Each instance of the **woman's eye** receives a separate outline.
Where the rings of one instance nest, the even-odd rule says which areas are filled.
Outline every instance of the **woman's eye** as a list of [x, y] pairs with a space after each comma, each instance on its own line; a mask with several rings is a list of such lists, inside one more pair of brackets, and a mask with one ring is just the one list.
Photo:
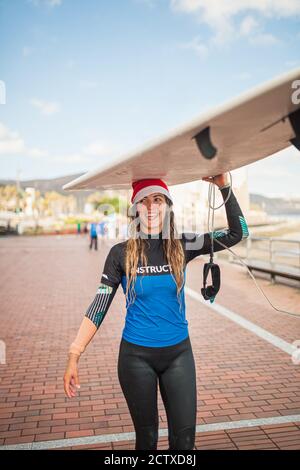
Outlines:
[[[156, 203], [161, 203], [163, 202], [161, 198], [155, 198], [154, 201]], [[142, 199], [140, 202], [143, 204], [147, 203], [146, 202], [146, 199]]]

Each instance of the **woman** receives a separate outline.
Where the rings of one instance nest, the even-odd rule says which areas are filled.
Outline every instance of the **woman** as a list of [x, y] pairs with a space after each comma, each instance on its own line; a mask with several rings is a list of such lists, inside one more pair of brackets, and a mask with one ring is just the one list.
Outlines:
[[[197, 256], [210, 253], [211, 241], [210, 234], [183, 233], [179, 238], [175, 225], [172, 199], [167, 186], [161, 179], [143, 179], [133, 183], [131, 214], [130, 235], [128, 240], [116, 244], [111, 248], [104, 265], [100, 285], [93, 301], [88, 308], [77, 335], [69, 350], [69, 359], [64, 378], [65, 393], [70, 398], [75, 396], [75, 386], [79, 387], [78, 368], [79, 358], [103, 321], [120, 283], [126, 296], [126, 318], [119, 349], [118, 366], [118, 376], [134, 425], [136, 437], [135, 450], [157, 450], [159, 420], [157, 404], [157, 384], [158, 384], [167, 414], [168, 428], [169, 450], [186, 450], [194, 448], [195, 440], [197, 401], [195, 364], [185, 314], [184, 286], [186, 264]], [[225, 205], [229, 229], [213, 233], [228, 247], [234, 245], [244, 238], [248, 236], [247, 225], [233, 191]], [[223, 199], [226, 200], [230, 187], [228, 173], [202, 179], [217, 185], [221, 192]], [[214, 252], [224, 249], [221, 245], [214, 243]]]

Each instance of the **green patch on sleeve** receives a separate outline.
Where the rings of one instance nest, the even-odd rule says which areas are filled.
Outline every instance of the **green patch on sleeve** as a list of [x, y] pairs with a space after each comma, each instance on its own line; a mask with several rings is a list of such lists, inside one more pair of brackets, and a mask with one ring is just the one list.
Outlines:
[[95, 314], [94, 321], [97, 327], [99, 327], [101, 323], [103, 318], [104, 312], [98, 312]]
[[239, 217], [240, 222], [242, 229], [242, 238], [247, 238], [249, 235], [248, 226], [244, 217], [240, 216]]
[[109, 286], [102, 283], [98, 288], [97, 293], [98, 294], [109, 294], [113, 291], [112, 287]]
[[[228, 234], [229, 230], [227, 229], [222, 229], [224, 230], [215, 231], [213, 232], [213, 236], [214, 240], [215, 238], [219, 238], [224, 236]], [[211, 232], [210, 233], [211, 235]]]

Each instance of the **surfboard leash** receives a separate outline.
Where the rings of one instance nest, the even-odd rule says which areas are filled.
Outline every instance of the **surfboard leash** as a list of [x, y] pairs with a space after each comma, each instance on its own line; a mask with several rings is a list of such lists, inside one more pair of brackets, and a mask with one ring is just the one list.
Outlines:
[[[232, 189], [232, 176], [229, 171], [230, 177], [230, 189], [226, 199], [219, 207], [215, 207], [215, 187], [214, 183], [210, 183], [209, 188], [209, 192], [208, 197], [209, 201], [208, 220], [208, 228], [209, 226], [210, 214], [210, 210], [213, 209], [212, 214], [212, 229], [210, 233], [211, 242], [210, 251], [210, 261], [204, 264], [203, 271], [203, 287], [201, 288], [201, 292], [205, 300], [210, 300], [211, 304], [213, 302], [220, 288], [221, 282], [221, 274], [219, 265], [213, 262], [214, 253], [213, 249], [214, 219], [214, 211], [219, 208], [228, 201], [230, 197]], [[212, 285], [206, 286], [208, 275], [211, 271]], [[211, 199], [211, 193], [213, 190], [213, 206], [210, 205]]]
[[[215, 208], [215, 186], [213, 182], [209, 182], [208, 202], [209, 200], [208, 221], [208, 230], [210, 233], [211, 239], [210, 262], [205, 264], [203, 270], [203, 288], [200, 290], [204, 298], [212, 303], [220, 287], [220, 268], [217, 264], [213, 263], [213, 257], [214, 253], [213, 248], [213, 240], [214, 240], [233, 254], [247, 269], [256, 286], [270, 304], [276, 311], [284, 313], [288, 315], [300, 318], [300, 313], [296, 313], [281, 309], [280, 309], [273, 305], [262, 289], [258, 284], [253, 274], [241, 257], [219, 240], [213, 237], [214, 231], [214, 211], [225, 205], [231, 195], [232, 187], [232, 176], [229, 170], [230, 180], [230, 189], [226, 200], [219, 206]], [[207, 277], [210, 270], [211, 270], [212, 280], [212, 285], [207, 287], [206, 288]], [[210, 229], [210, 210], [212, 210], [212, 223]], [[213, 191], [213, 207], [211, 204], [211, 194]]]

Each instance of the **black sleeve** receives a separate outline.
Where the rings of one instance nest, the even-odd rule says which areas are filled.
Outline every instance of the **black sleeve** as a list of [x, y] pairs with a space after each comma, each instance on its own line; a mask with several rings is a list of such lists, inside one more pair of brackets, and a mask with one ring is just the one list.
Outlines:
[[120, 259], [121, 253], [121, 247], [117, 244], [112, 247], [109, 252], [106, 259], [102, 273], [101, 282], [109, 286], [114, 287], [118, 287], [121, 281], [122, 275], [122, 271]]
[[97, 290], [95, 297], [87, 310], [85, 316], [89, 318], [96, 325], [97, 329], [99, 328], [104, 319], [121, 281], [122, 272], [120, 267], [118, 250], [113, 246], [107, 256], [104, 266], [101, 278], [101, 282]]
[[[236, 244], [243, 239], [248, 237], [249, 235], [248, 227], [238, 202], [232, 190], [231, 194], [225, 205], [226, 216], [227, 216], [228, 227], [218, 231], [213, 231], [213, 252], [217, 252], [226, 249], [216, 241], [214, 239], [217, 239], [227, 247], [230, 247]], [[199, 255], [209, 254], [211, 249], [211, 232], [207, 232], [202, 234], [192, 233], [183, 233], [183, 238], [186, 257], [186, 263], [187, 263]], [[227, 185], [220, 189], [224, 201], [225, 201], [230, 190], [230, 186]]]

